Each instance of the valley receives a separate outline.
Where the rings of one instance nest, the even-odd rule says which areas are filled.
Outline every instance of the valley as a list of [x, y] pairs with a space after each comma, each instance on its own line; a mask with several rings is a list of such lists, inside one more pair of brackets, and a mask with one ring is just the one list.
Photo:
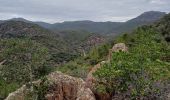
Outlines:
[[150, 11], [141, 14], [137, 17], [126, 22], [104, 22], [82, 21], [74, 21], [51, 24], [43, 22], [37, 22], [31, 21], [21, 18], [16, 18], [8, 20], [4, 20], [0, 21], [0, 100], [53, 100], [169, 100], [170, 90], [169, 92], [170, 86], [170, 43], [170, 15], [163, 12], [154, 11]]

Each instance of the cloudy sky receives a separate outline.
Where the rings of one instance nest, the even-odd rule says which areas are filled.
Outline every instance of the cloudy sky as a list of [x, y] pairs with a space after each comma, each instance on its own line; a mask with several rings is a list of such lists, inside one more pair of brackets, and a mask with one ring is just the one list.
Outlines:
[[170, 12], [170, 0], [0, 0], [0, 18], [1, 20], [20, 17], [25, 18], [29, 20], [36, 21], [43, 21], [52, 23], [56, 22], [69, 21], [82, 20], [103, 21], [125, 21], [132, 18], [137, 16], [142, 13], [146, 11], [152, 11], [150, 10], [159, 11]]

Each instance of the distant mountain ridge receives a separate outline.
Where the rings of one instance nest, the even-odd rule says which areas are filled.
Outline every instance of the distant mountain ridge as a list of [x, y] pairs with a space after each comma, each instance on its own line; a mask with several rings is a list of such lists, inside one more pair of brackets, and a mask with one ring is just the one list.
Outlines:
[[[80, 30], [84, 30], [90, 32], [98, 33], [103, 34], [107, 34], [112, 33], [114, 35], [124, 32], [126, 32], [130, 31], [139, 26], [145, 25], [146, 24], [150, 24], [163, 17], [163, 16], [167, 14], [165, 12], [153, 11], [148, 11], [150, 12], [145, 12], [133, 19], [129, 20], [126, 22], [95, 22], [86, 20], [84, 21], [68, 21], [61, 23], [56, 23], [52, 24], [43, 22], [35, 22], [29, 21], [25, 19], [21, 18], [14, 18], [9, 20], [21, 21], [25, 21], [24, 22], [37, 24], [43, 27], [53, 31], [60, 31], [71, 30], [75, 31]], [[0, 23], [4, 22], [5, 21], [0, 21]]]
[[165, 12], [153, 11], [148, 11], [150, 12], [145, 12], [135, 18], [132, 19], [127, 21], [128, 22], [126, 22], [115, 28], [111, 30], [111, 32], [116, 33], [129, 32], [140, 26], [145, 25], [152, 24], [152, 23], [157, 21], [159, 20], [167, 14]]
[[[10, 20], [12, 21], [7, 21], [1, 24], [0, 25], [0, 39], [7, 38], [24, 38], [26, 37], [36, 41], [45, 45], [49, 47], [50, 49], [51, 50], [56, 52], [60, 52], [62, 50], [64, 51], [65, 50], [67, 46], [63, 39], [57, 34], [55, 34], [55, 33], [40, 26], [36, 24], [23, 22], [24, 21], [16, 21]], [[50, 43], [50, 42], [54, 42], [55, 45], [51, 44]]]
[[129, 22], [142, 21], [150, 21], [150, 20], [154, 21], [158, 19], [159, 18], [163, 17], [166, 13], [164, 12], [152, 11], [148, 11], [150, 12], [145, 12], [139, 16], [135, 18], [128, 21]]

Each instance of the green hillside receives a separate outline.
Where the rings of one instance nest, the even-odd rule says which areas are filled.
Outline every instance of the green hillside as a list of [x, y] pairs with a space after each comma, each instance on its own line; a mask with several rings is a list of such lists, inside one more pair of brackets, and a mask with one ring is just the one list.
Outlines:
[[[0, 24], [0, 99], [3, 99], [8, 96], [8, 94], [14, 91], [25, 83], [29, 87], [33, 86], [31, 82], [42, 78], [46, 75], [54, 71], [61, 71], [67, 74], [72, 76], [81, 78], [86, 79], [88, 74], [93, 68], [101, 63], [100, 68], [95, 71], [92, 75], [96, 79], [94, 86], [92, 88], [97, 100], [99, 96], [100, 97], [110, 96], [110, 98], [121, 100], [127, 99], [128, 100], [161, 100], [161, 99], [165, 100], [167, 95], [170, 93], [169, 89], [170, 77], [170, 17], [170, 13], [152, 25], [146, 25], [139, 27], [131, 33], [124, 34], [115, 38], [109, 37], [113, 39], [110, 42], [107, 37], [99, 34], [86, 31], [78, 30], [74, 31], [66, 30], [54, 32], [43, 28], [35, 24], [18, 21], [8, 21]], [[109, 55], [111, 47], [117, 43], [125, 43], [129, 50], [124, 52], [125, 51], [113, 52], [111, 54], [111, 59], [108, 60]], [[42, 88], [39, 94], [43, 92], [43, 96], [37, 95], [44, 98], [44, 91], [47, 91], [45, 87]], [[140, 20], [145, 21], [145, 16], [143, 16]], [[122, 26], [122, 30], [125, 31], [126, 30]], [[49, 89], [53, 90], [53, 86]]]
[[144, 99], [154, 99], [158, 100], [162, 99], [165, 100], [169, 92], [170, 72], [170, 40], [169, 42], [170, 35], [169, 31], [170, 25], [169, 26], [170, 18], [170, 13], [163, 18], [157, 22], [152, 25], [144, 26], [138, 28], [132, 32], [118, 37], [113, 41], [98, 47], [93, 48], [86, 57], [80, 57], [68, 63], [63, 66], [58, 68], [58, 70], [73, 76], [77, 77], [86, 78], [90, 68], [91, 70], [95, 64], [97, 64], [103, 61], [107, 61], [108, 54], [108, 50], [110, 49], [113, 44], [120, 43], [125, 43], [128, 48], [128, 52], [118, 52], [112, 53], [112, 57], [110, 62], [105, 64], [98, 70], [94, 74], [95, 78], [96, 76], [97, 81], [96, 85], [93, 87], [98, 95], [95, 96], [104, 96], [102, 97], [110, 95], [113, 98], [133, 100]]
[[170, 53], [169, 32], [170, 24], [169, 26], [170, 18], [170, 13], [158, 22], [151, 26], [144, 26], [140, 27], [134, 31], [130, 34], [129, 35], [125, 34], [122, 36], [117, 38], [115, 42], [121, 42], [125, 43], [129, 47], [128, 52], [117, 52], [112, 54], [112, 57], [110, 63], [103, 65], [103, 67], [96, 72], [95, 75], [98, 80], [98, 83], [95, 88], [100, 92], [108, 94], [113, 93], [114, 93], [113, 97], [118, 95], [120, 97], [124, 99], [158, 99], [158, 100], [162, 99], [166, 99], [166, 97], [169, 87], [167, 87], [169, 84], [170, 74]]

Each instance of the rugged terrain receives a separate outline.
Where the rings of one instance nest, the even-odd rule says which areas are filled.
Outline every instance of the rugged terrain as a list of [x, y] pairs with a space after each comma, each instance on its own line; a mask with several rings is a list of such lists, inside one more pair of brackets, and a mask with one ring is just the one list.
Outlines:
[[[146, 25], [139, 27], [130, 33], [121, 35], [114, 39], [112, 43], [105, 43], [106, 37], [85, 31], [51, 31], [30, 22], [14, 21], [8, 21], [0, 24], [0, 65], [0, 97], [4, 98], [7, 97], [6, 100], [14, 100], [37, 99], [44, 100], [42, 99], [55, 100], [53, 99], [62, 100], [118, 100], [123, 99], [129, 100], [133, 99], [138, 100], [152, 100], [158, 99], [169, 100], [170, 91], [169, 82], [170, 76], [169, 74], [170, 70], [169, 66], [170, 58], [170, 23], [170, 14], [167, 15], [151, 25]], [[148, 12], [150, 13], [145, 13], [136, 19], [129, 21], [135, 23], [139, 21], [140, 22], [154, 21], [163, 15], [157, 15], [151, 18], [149, 16], [156, 12]], [[48, 64], [52, 61], [64, 62], [61, 66], [57, 65], [59, 69], [54, 69], [44, 75], [40, 74], [47, 71], [49, 67], [53, 66], [55, 64]], [[78, 48], [82, 54], [82, 56], [77, 56], [71, 55], [78, 52]], [[45, 60], [47, 53], [46, 48], [49, 49], [49, 55]], [[24, 80], [20, 77], [24, 77], [30, 81]], [[57, 71], [60, 70], [66, 74]], [[23, 81], [22, 83], [17, 80]], [[19, 76], [19, 79], [15, 78]], [[123, 31], [123, 26], [121, 26]], [[19, 86], [20, 88], [16, 90]]]

